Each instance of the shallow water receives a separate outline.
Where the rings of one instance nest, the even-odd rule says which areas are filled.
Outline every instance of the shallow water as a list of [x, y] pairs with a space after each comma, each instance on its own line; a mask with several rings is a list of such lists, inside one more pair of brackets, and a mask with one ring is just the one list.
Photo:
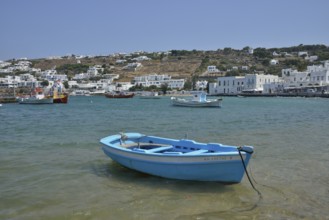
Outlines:
[[[68, 105], [32, 105], [4, 104], [0, 109], [0, 219], [183, 219], [328, 219], [329, 187], [329, 130], [329, 100], [318, 98], [246, 98], [224, 97], [222, 108], [188, 108], [171, 106], [169, 97], [151, 100], [135, 98], [131, 99], [108, 99], [104, 97], [70, 97]], [[201, 142], [216, 142], [233, 145], [251, 145], [256, 148], [248, 168], [256, 187], [261, 193], [261, 197], [252, 188], [246, 176], [240, 184], [230, 185], [208, 182], [196, 182], [172, 180], [155, 177], [129, 170], [115, 163], [101, 151], [100, 138], [123, 131], [127, 132], [132, 131], [172, 138], [189, 138]]]

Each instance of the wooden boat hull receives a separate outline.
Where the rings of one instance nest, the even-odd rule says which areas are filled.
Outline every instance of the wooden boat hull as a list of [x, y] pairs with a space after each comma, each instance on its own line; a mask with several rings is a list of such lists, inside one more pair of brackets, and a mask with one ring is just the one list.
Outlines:
[[53, 103], [60, 103], [64, 104], [68, 103], [68, 97], [69, 95], [65, 93], [66, 94], [57, 95], [59, 96], [54, 96], [53, 101]]
[[[122, 140], [120, 135], [113, 135], [99, 140], [103, 144], [102, 148], [105, 154], [120, 164], [131, 169], [153, 175], [166, 178], [175, 179], [199, 181], [213, 181], [229, 183], [238, 183], [242, 180], [244, 173], [244, 168], [237, 147], [233, 146], [226, 146], [219, 144], [204, 144], [189, 140], [176, 140], [144, 135], [136, 133], [128, 133], [124, 144], [122, 144]], [[247, 166], [251, 156], [251, 153], [241, 152], [244, 162]], [[137, 147], [139, 141], [149, 143], [150, 146], [142, 146]], [[253, 147], [245, 146], [246, 149], [253, 151]], [[155, 143], [159, 145], [154, 148]]]

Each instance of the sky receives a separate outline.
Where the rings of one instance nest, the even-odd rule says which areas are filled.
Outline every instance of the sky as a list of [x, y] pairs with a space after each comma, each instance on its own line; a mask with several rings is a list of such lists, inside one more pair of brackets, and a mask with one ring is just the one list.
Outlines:
[[254, 48], [262, 47], [267, 48], [297, 46], [301, 44], [308, 45], [320, 44], [329, 45], [329, 0], [323, 0], [223, 0], [0, 0], [0, 60], [5, 60], [23, 58], [33, 59], [54, 56], [63, 56], [71, 54], [80, 55], [107, 55], [115, 53], [128, 53], [138, 51], [155, 52], [173, 50], [215, 50], [227, 48], [241, 49], [247, 46]]

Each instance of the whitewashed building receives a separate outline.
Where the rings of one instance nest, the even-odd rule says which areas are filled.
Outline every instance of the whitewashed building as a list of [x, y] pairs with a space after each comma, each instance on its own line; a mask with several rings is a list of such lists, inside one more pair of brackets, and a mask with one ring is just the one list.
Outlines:
[[323, 65], [318, 65], [308, 66], [307, 69], [310, 75], [310, 79], [309, 84], [312, 85], [319, 85], [317, 86], [329, 85], [329, 61], [325, 61]]
[[275, 59], [271, 59], [273, 60], [270, 60], [270, 65], [276, 65], [280, 62], [279, 61]]
[[238, 76], [220, 77], [217, 79], [217, 83], [211, 83], [209, 86], [209, 92], [211, 95], [220, 94], [238, 94], [244, 92], [257, 93], [263, 92], [265, 83], [266, 84], [268, 84], [279, 81], [279, 77], [274, 75], [254, 74], [248, 74], [245, 76]]
[[207, 67], [207, 72], [210, 73], [216, 73], [220, 72], [217, 68], [216, 66], [212, 65]]
[[143, 66], [141, 65], [143, 64], [136, 62], [132, 63], [130, 63], [123, 67], [122, 69], [125, 70], [131, 70], [135, 71]]
[[200, 80], [202, 81], [197, 81], [195, 84], [196, 90], [203, 90], [207, 88], [208, 81], [204, 80]]
[[63, 81], [67, 81], [68, 79], [66, 74], [57, 74], [57, 71], [54, 69], [50, 69], [52, 70], [46, 70], [42, 72], [41, 71], [41, 75], [40, 78], [45, 80], [52, 81], [59, 81], [57, 80]]
[[184, 87], [185, 81], [184, 79], [171, 79], [171, 76], [166, 74], [160, 75], [155, 74], [151, 74], [149, 75], [139, 76], [134, 78], [135, 85], [141, 85], [145, 87], [148, 87], [154, 85], [158, 87], [161, 87], [161, 85], [166, 84], [167, 84], [169, 88], [176, 89], [181, 89]]
[[282, 69], [281, 74], [282, 72], [282, 80], [284, 84], [284, 88], [288, 88], [308, 86], [310, 78], [309, 73], [308, 71], [302, 72], [289, 68], [287, 69]]

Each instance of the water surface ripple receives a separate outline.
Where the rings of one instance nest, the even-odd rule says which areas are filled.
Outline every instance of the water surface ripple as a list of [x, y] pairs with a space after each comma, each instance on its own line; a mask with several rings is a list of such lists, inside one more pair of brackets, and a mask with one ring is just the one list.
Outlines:
[[[32, 105], [4, 104], [0, 109], [0, 196], [0, 219], [176, 219], [180, 220], [191, 219], [328, 219], [329, 193], [329, 140], [328, 136], [329, 120], [329, 100], [317, 98], [246, 98], [224, 97], [223, 108], [187, 108], [170, 106], [170, 97], [164, 97], [159, 100], [149, 100], [136, 98], [123, 100], [100, 97], [70, 97], [68, 105]], [[215, 142], [234, 145], [251, 145], [256, 148], [249, 167], [257, 188], [262, 194], [261, 199], [250, 185], [246, 176], [240, 184], [230, 185], [208, 182], [196, 182], [172, 180], [155, 177], [129, 170], [119, 165], [104, 155], [98, 140], [110, 134], [133, 131], [172, 138], [182, 138], [186, 137], [202, 142]]]

